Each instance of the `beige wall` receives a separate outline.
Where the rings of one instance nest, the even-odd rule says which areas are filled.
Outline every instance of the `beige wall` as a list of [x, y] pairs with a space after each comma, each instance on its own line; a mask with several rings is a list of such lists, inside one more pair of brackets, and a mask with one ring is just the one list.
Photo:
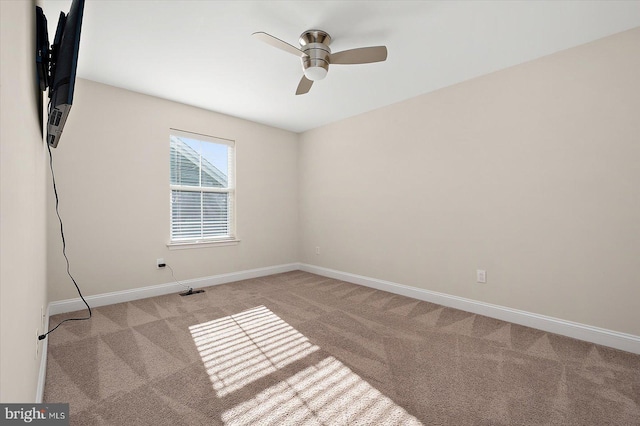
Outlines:
[[46, 303], [46, 258], [45, 199], [46, 146], [40, 133], [38, 92], [36, 84], [34, 56], [35, 36], [35, 3], [31, 1], [0, 1], [0, 289], [0, 402], [35, 402], [40, 355], [36, 358], [36, 330], [42, 334], [40, 310]]
[[[640, 28], [304, 133], [299, 147], [300, 258], [302, 262], [633, 334], [640, 335], [640, 59]], [[476, 284], [476, 269], [487, 269], [488, 283]], [[318, 245], [322, 254], [313, 252]]]
[[[54, 163], [60, 198], [60, 210], [63, 220], [72, 273], [86, 296], [172, 282], [171, 271], [155, 269], [156, 258], [163, 258], [173, 268], [178, 279], [188, 279], [297, 262], [297, 134], [85, 80], [78, 80], [76, 87], [74, 103], [58, 147], [54, 152]], [[169, 239], [169, 128], [174, 128], [236, 140], [237, 196], [237, 232], [241, 241], [238, 245], [184, 250], [169, 250], [166, 245]], [[49, 191], [48, 253], [51, 301], [78, 297], [74, 287], [66, 275], [57, 221], [53, 209], [53, 200]]]

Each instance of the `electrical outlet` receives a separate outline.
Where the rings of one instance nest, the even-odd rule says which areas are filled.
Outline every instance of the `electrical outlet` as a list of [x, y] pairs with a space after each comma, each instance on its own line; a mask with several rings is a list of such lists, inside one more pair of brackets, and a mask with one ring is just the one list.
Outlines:
[[484, 270], [477, 270], [477, 283], [486, 283], [486, 271]]
[[320, 255], [320, 248], [321, 247], [317, 246], [315, 248], [315, 253], [316, 255]]
[[156, 262], [156, 268], [159, 269], [163, 268], [167, 265], [166, 264], [163, 258], [158, 258]]
[[41, 308], [41, 328], [43, 331], [43, 333], [46, 329], [47, 328], [45, 322], [46, 319], [44, 305], [42, 305]]

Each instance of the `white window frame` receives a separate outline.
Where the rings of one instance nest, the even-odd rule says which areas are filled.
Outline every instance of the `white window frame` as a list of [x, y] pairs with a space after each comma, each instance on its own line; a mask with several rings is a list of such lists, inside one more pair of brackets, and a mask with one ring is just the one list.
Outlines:
[[[234, 245], [241, 241], [237, 238], [236, 229], [236, 202], [235, 198], [236, 190], [235, 183], [236, 179], [235, 174], [235, 141], [228, 139], [175, 129], [170, 129], [169, 138], [170, 145], [172, 136], [185, 138], [210, 143], [221, 144], [229, 147], [228, 156], [228, 179], [226, 188], [179, 185], [172, 184], [169, 177], [169, 215], [170, 219], [169, 228], [169, 233], [170, 237], [167, 246], [171, 249], [177, 249], [207, 247], [212, 246]], [[203, 193], [228, 193], [228, 227], [229, 231], [228, 235], [211, 237], [182, 239], [174, 239], [173, 232], [173, 223], [172, 192], [176, 190]], [[168, 162], [170, 167], [171, 161]]]

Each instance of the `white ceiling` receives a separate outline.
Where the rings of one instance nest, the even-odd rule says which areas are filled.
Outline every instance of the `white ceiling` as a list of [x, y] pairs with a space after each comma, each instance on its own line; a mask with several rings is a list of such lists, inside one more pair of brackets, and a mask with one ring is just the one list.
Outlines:
[[[86, 0], [78, 68], [79, 77], [171, 100], [297, 132], [303, 131], [358, 114], [635, 27], [640, 26], [640, 1], [244, 1], [168, 0], [154, 1]], [[298, 47], [298, 36], [307, 29], [323, 29], [333, 37], [333, 52], [359, 47], [385, 44], [389, 51], [387, 62], [362, 65], [333, 65], [325, 79], [315, 83], [309, 94], [298, 96], [294, 94], [302, 72], [299, 58], [251, 38], [253, 32], [264, 31]], [[39, 0], [47, 16], [51, 42], [59, 12], [69, 10], [71, 0]]]

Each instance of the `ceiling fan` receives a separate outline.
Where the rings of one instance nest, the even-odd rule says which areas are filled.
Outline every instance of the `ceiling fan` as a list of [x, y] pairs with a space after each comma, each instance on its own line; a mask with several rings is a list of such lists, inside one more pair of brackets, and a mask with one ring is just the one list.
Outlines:
[[293, 54], [301, 58], [304, 75], [302, 77], [296, 91], [296, 95], [308, 93], [314, 81], [320, 80], [326, 77], [330, 64], [362, 64], [386, 61], [387, 55], [387, 48], [383, 46], [366, 47], [353, 49], [332, 53], [329, 45], [332, 40], [329, 34], [321, 30], [307, 30], [299, 37], [300, 49], [264, 32], [254, 32], [252, 36], [272, 46]]

